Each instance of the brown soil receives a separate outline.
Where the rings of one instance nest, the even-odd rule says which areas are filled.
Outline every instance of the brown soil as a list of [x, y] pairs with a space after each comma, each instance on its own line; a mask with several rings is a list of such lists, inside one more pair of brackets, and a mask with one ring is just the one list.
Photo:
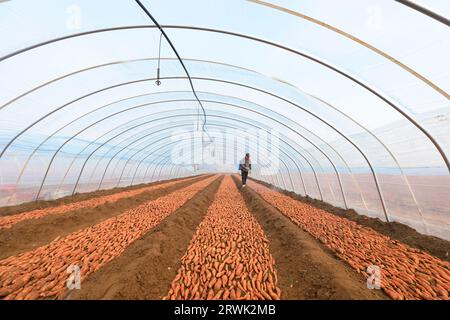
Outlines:
[[[188, 181], [182, 181], [172, 186], [142, 193], [134, 197], [121, 199], [115, 202], [109, 203], [93, 208], [85, 208], [60, 214], [48, 215], [38, 219], [31, 219], [20, 222], [8, 229], [0, 229], [0, 259], [35, 249], [50, 242], [59, 236], [63, 237], [71, 233], [85, 228], [120, 214], [125, 211], [189, 185], [197, 181], [207, 178], [209, 176], [202, 176]], [[72, 201], [72, 199], [67, 200]]]
[[24, 203], [19, 205], [3, 207], [0, 208], [0, 216], [7, 216], [29, 211], [59, 206], [65, 204], [86, 200], [97, 197], [114, 194], [120, 192], [124, 191], [137, 189], [155, 185], [157, 185], [171, 181], [182, 180], [186, 178], [179, 178], [175, 179], [159, 181], [147, 184], [142, 184], [125, 187], [109, 189], [85, 193], [77, 193], [72, 196], [68, 196], [53, 200], [47, 201], [42, 200], [31, 202]]
[[84, 280], [81, 285], [81, 290], [73, 292], [67, 299], [140, 299], [153, 300], [160, 299], [166, 295], [181, 263], [181, 258], [186, 251], [191, 239], [195, 233], [196, 228], [204, 218], [222, 179], [222, 178], [216, 180], [166, 219], [158, 226], [128, 247], [123, 254]]
[[282, 300], [305, 299], [342, 300], [346, 299], [371, 300], [388, 299], [380, 290], [367, 290], [366, 280], [343, 262], [337, 259], [331, 251], [306, 232], [299, 228], [280, 212], [265, 201], [250, 188], [242, 189], [234, 176], [237, 185], [241, 190], [248, 208], [254, 215], [263, 228], [269, 240], [271, 253], [274, 257], [276, 262], [275, 266], [278, 272], [279, 286], [282, 291]]
[[373, 218], [359, 214], [354, 209], [346, 209], [339, 208], [322, 201], [302, 196], [292, 192], [286, 191], [265, 182], [253, 179], [255, 181], [295, 199], [338, 216], [346, 218], [364, 226], [369, 227], [378, 232], [399, 241], [412, 247], [420, 249], [436, 257], [446, 261], [450, 261], [450, 242], [433, 236], [423, 235], [412, 228], [403, 224], [396, 222], [384, 222], [377, 218]]

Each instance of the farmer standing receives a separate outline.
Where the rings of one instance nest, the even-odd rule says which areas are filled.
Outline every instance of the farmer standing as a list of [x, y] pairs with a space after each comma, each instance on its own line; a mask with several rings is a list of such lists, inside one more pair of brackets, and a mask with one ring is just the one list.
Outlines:
[[242, 183], [242, 187], [245, 187], [248, 175], [251, 170], [251, 164], [250, 157], [249, 153], [246, 153], [245, 157], [241, 160], [239, 166], [239, 170], [241, 171]]

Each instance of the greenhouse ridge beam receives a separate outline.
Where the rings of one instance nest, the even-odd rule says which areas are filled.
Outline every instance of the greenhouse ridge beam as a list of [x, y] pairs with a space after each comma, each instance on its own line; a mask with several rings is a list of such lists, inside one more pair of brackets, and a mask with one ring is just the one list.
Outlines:
[[206, 131], [206, 122], [207, 122], [205, 109], [201, 101], [198, 97], [195, 89], [193, 83], [192, 79], [189, 72], [186, 67], [181, 57], [170, 39], [165, 32], [163, 28], [147, 9], [141, 2], [140, 0], [135, 0], [135, 1], [145, 13], [152, 21], [155, 24], [162, 34], [174, 52], [186, 74], [190, 84], [190, 86], [194, 95], [202, 109], [204, 117], [204, 122], [202, 127], [203, 131]]
[[[218, 33], [242, 38], [258, 42], [278, 48], [295, 54], [303, 57], [321, 65], [333, 71], [338, 73], [362, 87], [378, 97], [399, 113], [421, 131], [434, 146], [441, 156], [446, 166], [448, 172], [450, 173], [450, 162], [440, 145], [427, 130], [420, 125], [417, 121], [381, 94], [374, 89], [363, 83], [352, 76], [323, 61], [291, 48], [259, 38], [233, 32], [215, 29], [187, 26], [164, 25], [164, 28], [180, 29]], [[72, 38], [86, 35], [120, 30], [139, 29], [149, 29], [156, 28], [156, 26], [141, 25], [139, 26], [128, 26], [94, 30], [70, 35], [46, 41], [20, 50], [0, 58], [0, 62], [16, 55], [38, 47], [59, 41]], [[6, 150], [17, 136], [0, 152], [0, 158], [2, 157]], [[19, 136], [25, 132], [26, 130], [19, 133]]]
[[450, 20], [445, 17], [440, 15], [437, 13], [417, 4], [411, 1], [407, 0], [395, 0], [395, 1], [408, 7], [421, 13], [430, 17], [431, 18], [448, 26], [450, 26]]

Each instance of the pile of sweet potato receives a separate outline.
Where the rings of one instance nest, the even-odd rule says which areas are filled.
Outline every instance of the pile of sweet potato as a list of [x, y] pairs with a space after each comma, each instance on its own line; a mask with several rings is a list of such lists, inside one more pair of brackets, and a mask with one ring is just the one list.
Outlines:
[[205, 218], [199, 226], [182, 260], [182, 264], [165, 299], [231, 299], [235, 300], [248, 299], [280, 299], [281, 291], [277, 286], [277, 274], [274, 266], [275, 262], [269, 251], [268, 241], [262, 229], [256, 220], [247, 209], [244, 200], [238, 191], [230, 176], [226, 176], [218, 190]]
[[334, 251], [338, 257], [345, 261], [358, 272], [368, 277], [367, 268], [371, 265], [381, 267], [381, 287], [390, 298], [398, 300], [407, 299], [449, 299], [450, 285], [450, 263], [441, 260], [422, 251], [408, 246], [350, 220], [334, 215], [301, 202], [254, 182], [249, 182], [249, 186], [262, 196], [265, 200], [283, 213], [299, 226]]
[[0, 298], [11, 299], [34, 299], [50, 297], [62, 297], [66, 290], [66, 284], [68, 277], [67, 268], [72, 265], [77, 265], [81, 270], [81, 279], [94, 272], [119, 255], [134, 241], [156, 226], [165, 218], [179, 208], [196, 194], [210, 184], [218, 176], [213, 176], [169, 194], [129, 210], [118, 216], [109, 219], [95, 225], [71, 234], [61, 239], [56, 239], [49, 244], [38, 248], [32, 251], [8, 258], [0, 261]]
[[124, 198], [136, 196], [136, 195], [158, 189], [168, 187], [180, 182], [182, 181], [178, 180], [152, 186], [146, 187], [120, 192], [113, 194], [94, 198], [86, 200], [43, 209], [38, 209], [9, 216], [0, 217], [0, 229], [10, 228], [16, 223], [30, 219], [37, 219], [52, 214], [61, 214], [67, 212], [85, 208], [93, 208], [104, 204], [108, 202], [114, 202]]

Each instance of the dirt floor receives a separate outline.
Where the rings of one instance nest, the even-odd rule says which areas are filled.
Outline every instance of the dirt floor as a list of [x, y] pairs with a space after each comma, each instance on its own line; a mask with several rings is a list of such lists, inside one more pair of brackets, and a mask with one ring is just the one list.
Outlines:
[[16, 214], [37, 209], [41, 209], [59, 206], [65, 204], [86, 200], [93, 198], [112, 194], [128, 190], [132, 190], [150, 186], [157, 185], [171, 181], [182, 180], [186, 178], [178, 178], [180, 179], [175, 179], [159, 181], [147, 184], [134, 185], [130, 187], [123, 187], [110, 189], [91, 192], [85, 193], [77, 193], [74, 195], [48, 201], [41, 200], [37, 201], [24, 203], [19, 205], [3, 207], [0, 208], [0, 216], [7, 216]]
[[377, 218], [373, 218], [358, 214], [355, 210], [351, 209], [347, 210], [333, 206], [325, 202], [308, 197], [304, 197], [292, 192], [283, 190], [265, 182], [253, 179], [255, 181], [291, 197], [292, 198], [303, 202], [341, 217], [343, 217], [356, 222], [364, 226], [367, 226], [380, 233], [402, 242], [412, 247], [420, 249], [436, 257], [446, 261], [450, 261], [450, 242], [433, 236], [429, 236], [419, 233], [413, 228], [397, 222], [384, 222]]
[[353, 270], [343, 262], [337, 260], [333, 253], [310, 235], [298, 227], [280, 212], [265, 201], [257, 194], [249, 188], [242, 189], [239, 181], [234, 177], [236, 183], [243, 195], [248, 208], [254, 215], [263, 228], [269, 240], [271, 253], [275, 258], [279, 281], [279, 286], [282, 291], [282, 299], [291, 300], [304, 299], [339, 300], [354, 299], [363, 300], [367, 299], [371, 300], [388, 299], [380, 290], [368, 290], [364, 277]]
[[[71, 233], [85, 228], [120, 214], [126, 210], [136, 207], [145, 202], [153, 200], [166, 194], [187, 186], [197, 181], [207, 178], [209, 176], [202, 176], [188, 181], [182, 181], [172, 186], [143, 193], [131, 198], [124, 198], [112, 203], [107, 203], [94, 208], [86, 208], [72, 211], [60, 214], [48, 215], [38, 219], [30, 219], [18, 223], [9, 229], [0, 229], [0, 259], [35, 249], [52, 241], [57, 237], [63, 237]], [[73, 199], [66, 200], [73, 202]]]
[[[213, 200], [222, 179], [220, 177], [165, 219], [156, 227], [126, 248], [123, 253], [89, 276], [81, 283], [82, 288], [67, 295], [66, 299], [160, 299], [167, 294], [181, 264], [181, 259]], [[255, 217], [263, 229], [269, 241], [270, 252], [275, 259], [275, 265], [278, 275], [278, 285], [282, 292], [281, 298], [290, 300], [311, 299], [335, 300], [348, 299], [372, 300], [389, 299], [381, 290], [368, 290], [364, 277], [342, 261], [328, 248], [292, 222], [278, 210], [269, 204], [250, 188], [241, 189], [239, 181], [234, 177], [236, 184], [241, 191], [248, 209]], [[180, 182], [172, 186], [166, 187], [88, 209], [81, 209], [61, 214], [51, 215], [18, 223], [11, 228], [0, 230], [0, 260], [10, 256], [29, 251], [46, 244], [55, 239], [96, 224], [130, 209], [206, 178], [208, 176], [201, 176], [192, 180]], [[448, 242], [439, 239], [418, 234], [415, 230], [397, 223], [387, 223], [359, 215], [352, 210], [339, 209], [325, 203], [289, 193], [264, 184], [296, 199], [366, 226], [412, 246], [422, 249], [442, 259], [443, 250], [450, 248]], [[55, 206], [55, 200], [43, 206]], [[76, 200], [67, 198], [65, 204]], [[98, 196], [98, 193], [92, 193], [91, 197]], [[116, 189], [113, 193], [123, 189]]]
[[222, 177], [214, 182], [166, 219], [157, 227], [129, 246], [123, 254], [98, 271], [91, 275], [83, 281], [81, 290], [71, 293], [66, 299], [145, 299], [158, 300], [165, 296], [170, 289], [170, 285], [181, 263], [181, 258], [184, 254], [195, 231], [205, 215], [209, 206], [212, 202], [222, 179]]
[[[202, 220], [221, 182], [216, 181], [174, 213], [156, 228], [134, 243], [120, 256], [82, 282], [82, 289], [69, 295], [67, 299], [160, 299], [167, 293], [179, 267], [181, 260], [197, 227]], [[364, 278], [335, 258], [331, 252], [308, 234], [300, 229], [278, 211], [269, 205], [251, 190], [246, 189], [243, 194], [249, 208], [263, 228], [270, 242], [270, 250], [275, 259], [283, 299], [388, 299], [382, 292], [368, 290]]]

